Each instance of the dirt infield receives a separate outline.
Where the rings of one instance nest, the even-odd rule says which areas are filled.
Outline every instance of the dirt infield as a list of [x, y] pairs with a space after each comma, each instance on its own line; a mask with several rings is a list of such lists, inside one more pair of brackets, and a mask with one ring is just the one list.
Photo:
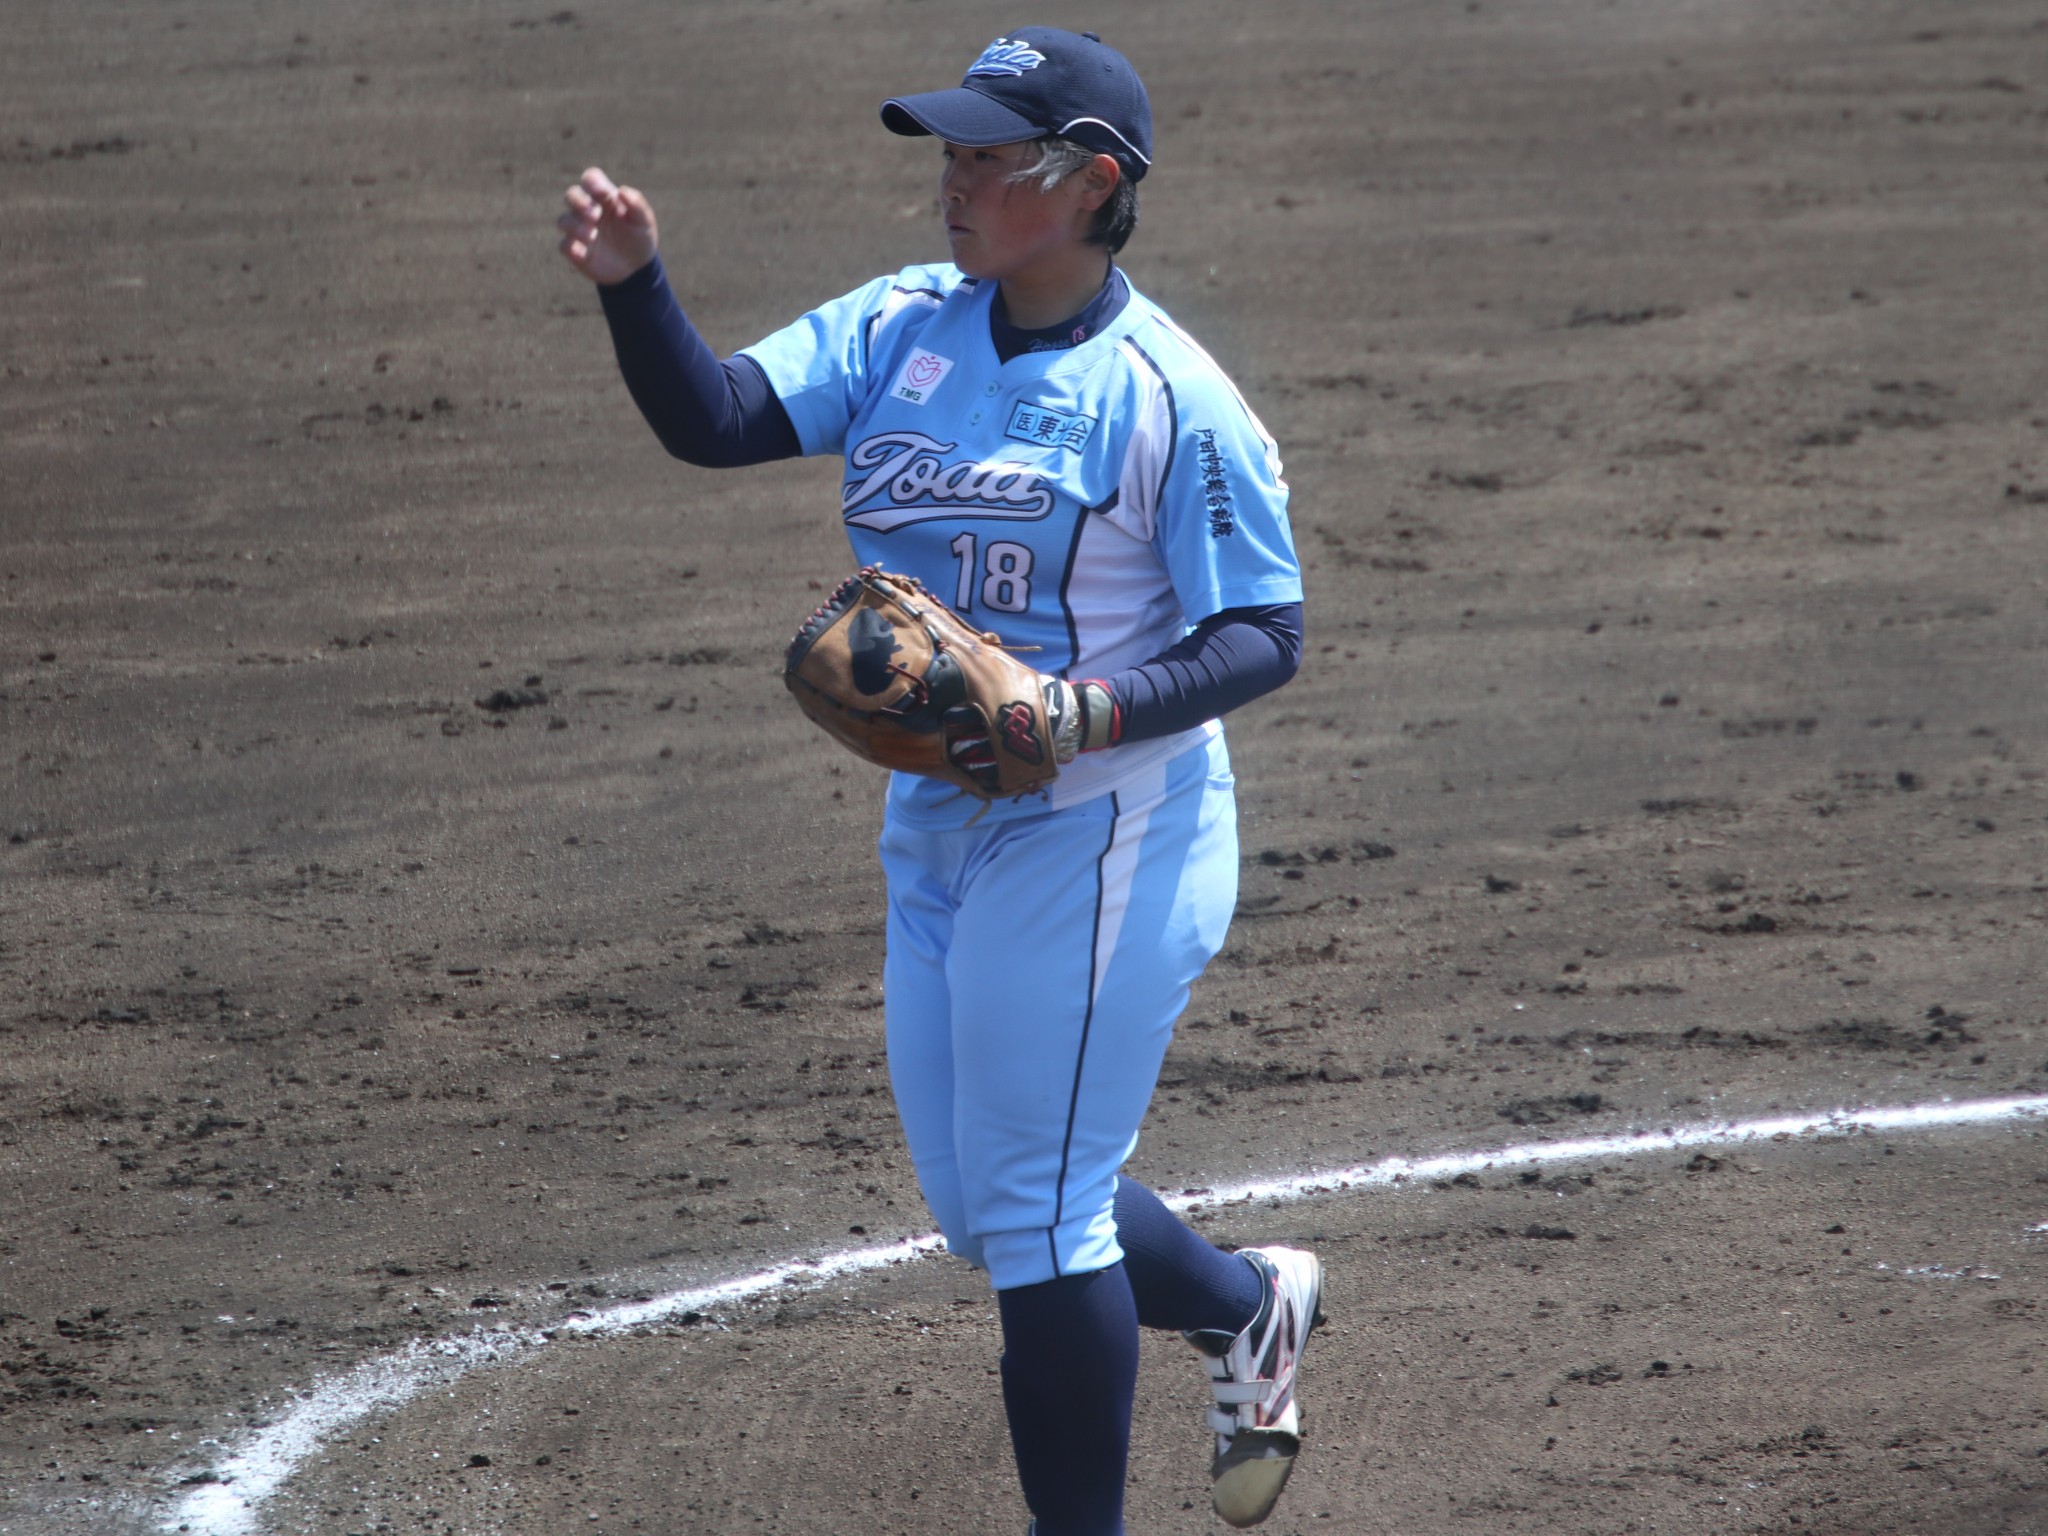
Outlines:
[[[873, 124], [881, 95], [943, 81], [1017, 13], [972, 1], [451, 7], [108, 2], [12, 17], [0, 67], [0, 1318], [0, 1532], [491, 1532], [1020, 1532], [982, 1278], [937, 1257], [637, 1328], [526, 1334], [647, 1297], [924, 1232], [881, 1061], [877, 778], [803, 724], [772, 675], [790, 628], [846, 564], [829, 462], [714, 476], [666, 461], [626, 401], [592, 294], [552, 251], [558, 189], [592, 162], [649, 192], [679, 293], [727, 350], [874, 274], [940, 253], [930, 156]], [[2048, 24], [2019, 0], [1558, 0], [1542, 5], [1192, 3], [1038, 11], [1107, 34], [1146, 74], [1161, 148], [1128, 270], [1223, 360], [1284, 446], [1311, 601], [1303, 675], [1231, 721], [1246, 850], [1238, 921], [1181, 1027], [1133, 1172], [1172, 1192], [1423, 1155], [1836, 1108], [2048, 1096], [2048, 178]], [[1329, 1265], [1331, 1319], [1303, 1374], [1312, 1441], [1269, 1532], [2048, 1533], [2048, 1143], [2026, 1116], [1974, 1127], [1853, 1132], [1492, 1168], [1203, 1212], [1218, 1239], [1312, 1241]], [[268, 1498], [236, 1457], [306, 1389], [483, 1329], [526, 1343], [296, 1452]], [[1148, 1342], [1130, 1492], [1132, 1533], [1208, 1532], [1199, 1368], [1169, 1339]]]

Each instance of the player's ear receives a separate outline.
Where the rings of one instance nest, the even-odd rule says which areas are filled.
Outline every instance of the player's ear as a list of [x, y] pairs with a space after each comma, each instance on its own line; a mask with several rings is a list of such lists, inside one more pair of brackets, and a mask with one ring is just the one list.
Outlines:
[[1081, 174], [1081, 207], [1092, 212], [1104, 206], [1114, 194], [1123, 174], [1120, 164], [1110, 154], [1095, 155]]

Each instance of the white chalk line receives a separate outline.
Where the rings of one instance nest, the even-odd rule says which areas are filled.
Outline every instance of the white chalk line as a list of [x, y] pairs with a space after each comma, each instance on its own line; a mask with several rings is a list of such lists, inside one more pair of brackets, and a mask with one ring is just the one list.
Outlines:
[[[224, 1455], [178, 1498], [159, 1529], [194, 1536], [256, 1536], [259, 1512], [330, 1440], [372, 1414], [400, 1407], [432, 1386], [446, 1385], [473, 1370], [515, 1363], [559, 1337], [610, 1337], [748, 1303], [790, 1287], [810, 1287], [942, 1252], [943, 1239], [931, 1234], [781, 1264], [765, 1270], [594, 1311], [573, 1313], [550, 1328], [483, 1327], [461, 1337], [412, 1343], [295, 1392], [277, 1417], [219, 1445]], [[1352, 1167], [1169, 1196], [1168, 1206], [1181, 1210], [1256, 1202], [1272, 1204], [1416, 1181], [1437, 1181], [1502, 1165], [1562, 1163], [1766, 1140], [1981, 1125], [2048, 1115], [2048, 1097], [2015, 1097], [1674, 1125], [1614, 1135], [1505, 1146], [1419, 1158], [1392, 1157]]]

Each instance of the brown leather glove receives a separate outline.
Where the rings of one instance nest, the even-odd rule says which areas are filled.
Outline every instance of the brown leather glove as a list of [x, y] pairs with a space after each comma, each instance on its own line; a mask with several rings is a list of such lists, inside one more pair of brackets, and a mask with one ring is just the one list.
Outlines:
[[1108, 746], [1114, 737], [1114, 708], [1107, 688], [1091, 680], [1076, 684], [1033, 670], [1003, 649], [996, 634], [973, 629], [915, 580], [870, 565], [841, 584], [801, 627], [787, 651], [783, 679], [805, 714], [858, 756], [881, 766], [945, 780], [986, 801], [1042, 791], [1078, 752]]

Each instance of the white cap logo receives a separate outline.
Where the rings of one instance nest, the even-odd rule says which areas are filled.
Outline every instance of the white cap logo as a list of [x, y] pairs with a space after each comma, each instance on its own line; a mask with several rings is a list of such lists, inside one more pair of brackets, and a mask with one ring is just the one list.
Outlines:
[[966, 78], [1020, 76], [1044, 63], [1045, 56], [1025, 42], [998, 38], [987, 47], [966, 73]]

